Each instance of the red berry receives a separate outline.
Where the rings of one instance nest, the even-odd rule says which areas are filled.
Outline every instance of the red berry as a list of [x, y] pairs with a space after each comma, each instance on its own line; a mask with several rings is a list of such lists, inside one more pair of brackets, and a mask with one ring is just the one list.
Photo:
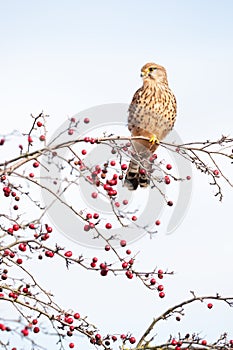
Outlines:
[[111, 249], [110, 245], [106, 245], [105, 247], [105, 251], [109, 251]]
[[133, 273], [131, 271], [127, 270], [126, 273], [125, 273], [128, 278], [131, 279], [133, 278]]
[[13, 228], [8, 228], [7, 232], [10, 234], [13, 234]]
[[33, 141], [32, 137], [29, 135], [28, 138], [28, 142], [30, 145]]
[[108, 268], [104, 269], [103, 268], [100, 272], [100, 273], [102, 276], [106, 276], [108, 272]]
[[201, 344], [205, 346], [206, 344], [207, 346], [207, 341], [206, 340], [202, 340]]
[[30, 229], [35, 229], [35, 225], [32, 223], [30, 223], [29, 226]]
[[115, 166], [116, 163], [113, 159], [110, 163], [111, 166]]
[[37, 121], [37, 126], [40, 127], [43, 125], [41, 121]]
[[107, 267], [105, 263], [101, 263], [100, 266], [101, 269], [106, 269]]
[[18, 248], [20, 249], [18, 250], [25, 252], [27, 248], [26, 244], [24, 243], [20, 243]]
[[106, 229], [111, 229], [112, 228], [112, 224], [110, 223], [106, 223], [106, 226], [105, 224]]
[[99, 340], [101, 339], [101, 335], [100, 334], [96, 334], [95, 337], [98, 341]]
[[188, 175], [186, 178], [188, 180], [192, 179], [190, 178], [192, 177]]
[[73, 135], [74, 131], [73, 129], [69, 129], [68, 131], [68, 135]]
[[165, 297], [165, 293], [164, 292], [160, 292], [159, 295], [160, 298], [164, 298]]
[[14, 210], [18, 210], [18, 205], [14, 205], [13, 208]]
[[121, 167], [122, 170], [126, 170], [127, 169], [127, 165], [126, 164], [122, 164]]
[[64, 255], [67, 257], [71, 257], [72, 255], [72, 251], [67, 251], [67, 253], [66, 251]]
[[123, 200], [122, 204], [123, 202], [123, 205], [128, 205], [128, 200]]
[[171, 345], [177, 345], [177, 341], [173, 338], [171, 342]]
[[21, 332], [24, 336], [28, 336], [29, 332], [27, 328], [23, 328], [25, 329], [21, 330]]
[[93, 197], [91, 198], [95, 198], [93, 199], [97, 198], [98, 194], [97, 192], [93, 192], [91, 196]]
[[86, 117], [85, 119], [84, 117], [84, 123], [88, 124], [90, 121], [90, 119]]
[[160, 223], [160, 220], [156, 220], [155, 223], [156, 225], [160, 225], [161, 221]]
[[97, 267], [96, 266], [96, 263], [94, 262], [93, 262], [89, 265], [93, 268]]
[[75, 123], [76, 122], [76, 118], [74, 117], [72, 117], [71, 120], [72, 123]]
[[127, 249], [126, 252], [127, 255], [130, 255], [131, 254], [131, 250], [129, 249]]
[[213, 173], [216, 177], [217, 176], [219, 175], [219, 171], [217, 169], [213, 171]]
[[20, 265], [21, 264], [23, 263], [23, 260], [20, 258], [19, 257], [16, 261], [16, 263]]
[[39, 167], [39, 161], [38, 163], [37, 161], [33, 163], [33, 167], [35, 168]]
[[98, 259], [97, 257], [93, 257], [92, 261], [93, 259], [93, 263], [94, 261], [95, 263], [99, 260]]
[[41, 140], [39, 141], [45, 141], [45, 135], [40, 135], [39, 139]]
[[210, 310], [213, 306], [213, 304], [212, 303], [208, 303], [207, 306]]
[[132, 216], [132, 221], [136, 221], [137, 219], [137, 217], [136, 216]]
[[156, 281], [153, 277], [150, 281], [151, 286], [152, 285], [155, 285], [156, 283]]
[[120, 338], [122, 339], [126, 339], [126, 335], [125, 334], [121, 334]]
[[33, 319], [32, 322], [33, 325], [35, 325], [39, 322], [38, 321], [37, 319]]
[[158, 272], [158, 274], [163, 274], [163, 270], [159, 269]]
[[120, 243], [121, 247], [125, 247], [127, 243], [126, 240], [121, 240]]
[[125, 269], [128, 267], [128, 263], [127, 262], [123, 262], [122, 264], [122, 268]]
[[117, 337], [114, 335], [113, 334], [112, 339], [114, 342], [117, 341]]
[[48, 226], [47, 225], [46, 230], [49, 234], [50, 233], [53, 231], [52, 227]]
[[94, 213], [93, 217], [94, 219], [98, 219], [99, 218], [99, 214], [98, 213]]
[[137, 341], [136, 340], [135, 337], [130, 337], [129, 340], [130, 343], [133, 344]]
[[79, 319], [80, 318], [80, 314], [79, 313], [75, 313], [74, 316], [75, 319]]
[[14, 224], [13, 226], [13, 230], [16, 231], [20, 230], [19, 229], [19, 225], [18, 224]]
[[81, 155], [86, 155], [87, 152], [84, 148], [81, 153], [83, 154]]
[[170, 184], [170, 180], [169, 176], [165, 176], [164, 179], [165, 184]]
[[173, 206], [173, 202], [172, 201], [168, 201], [167, 204], [169, 206]]
[[39, 327], [34, 327], [33, 332], [35, 333], [39, 333], [40, 329]]
[[29, 177], [33, 178], [34, 177], [34, 173], [29, 173]]
[[70, 343], [69, 346], [70, 348], [74, 348], [75, 344], [74, 346], [74, 343]]
[[167, 164], [166, 166], [167, 170], [171, 170], [172, 169], [172, 165], [171, 164]]
[[120, 207], [120, 203], [119, 202], [115, 202], [115, 206], [118, 207]]
[[160, 285], [157, 287], [158, 291], [163, 291], [164, 290], [164, 286], [162, 285]]

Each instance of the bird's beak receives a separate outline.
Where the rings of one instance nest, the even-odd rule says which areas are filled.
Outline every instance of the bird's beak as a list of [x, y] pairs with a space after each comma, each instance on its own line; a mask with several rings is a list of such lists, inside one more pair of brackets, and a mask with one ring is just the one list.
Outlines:
[[140, 76], [143, 77], [146, 75], [145, 72], [141, 72]]

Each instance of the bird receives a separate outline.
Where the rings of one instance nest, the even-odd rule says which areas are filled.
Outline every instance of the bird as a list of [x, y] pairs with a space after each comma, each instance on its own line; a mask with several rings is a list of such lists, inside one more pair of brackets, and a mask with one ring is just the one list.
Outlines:
[[136, 136], [148, 138], [148, 140], [135, 140], [132, 142], [134, 154], [131, 159], [128, 168], [125, 178], [124, 185], [130, 190], [136, 190], [139, 186], [144, 188], [148, 187], [150, 183], [149, 174], [152, 168], [152, 164], [150, 158], [158, 147], [160, 141], [164, 139], [172, 129], [176, 120], [177, 110], [177, 104], [175, 96], [169, 87], [166, 70], [163, 66], [155, 63], [146, 63], [141, 69], [141, 76], [144, 84], [135, 92], [128, 110], [128, 127], [132, 137]]

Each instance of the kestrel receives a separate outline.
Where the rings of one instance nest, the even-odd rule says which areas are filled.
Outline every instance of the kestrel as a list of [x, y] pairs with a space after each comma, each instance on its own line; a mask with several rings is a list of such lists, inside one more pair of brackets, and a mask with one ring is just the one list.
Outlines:
[[155, 63], [146, 63], [141, 70], [141, 76], [143, 80], [143, 86], [137, 90], [133, 97], [132, 101], [129, 108], [128, 123], [128, 128], [131, 133], [131, 136], [142, 136], [150, 139], [149, 141], [143, 140], [138, 140], [133, 142], [133, 146], [135, 154], [131, 160], [128, 169], [125, 179], [125, 184], [129, 190], [136, 190], [138, 186], [143, 187], [147, 187], [150, 182], [148, 174], [151, 168], [151, 164], [149, 159], [159, 145], [159, 141], [164, 139], [168, 133], [172, 130], [175, 122], [177, 109], [176, 99], [168, 85], [167, 74], [165, 68]]

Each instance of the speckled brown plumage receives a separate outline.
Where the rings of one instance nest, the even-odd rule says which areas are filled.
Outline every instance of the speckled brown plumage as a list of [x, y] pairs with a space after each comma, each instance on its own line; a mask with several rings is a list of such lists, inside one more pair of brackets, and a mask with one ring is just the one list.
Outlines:
[[[149, 171], [148, 159], [157, 148], [161, 139], [162, 141], [172, 129], [174, 125], [176, 117], [176, 100], [174, 95], [168, 85], [167, 76], [165, 68], [155, 63], [146, 63], [141, 70], [141, 75], [143, 79], [143, 86], [137, 90], [133, 97], [132, 101], [129, 108], [128, 127], [132, 136], [142, 136], [150, 138], [152, 142], [142, 140], [133, 142], [136, 154], [135, 160], [131, 160], [126, 176], [125, 183], [130, 190], [136, 189], [139, 185], [142, 187], [148, 187], [149, 181], [147, 174], [142, 169]], [[138, 165], [141, 163], [141, 167]]]

